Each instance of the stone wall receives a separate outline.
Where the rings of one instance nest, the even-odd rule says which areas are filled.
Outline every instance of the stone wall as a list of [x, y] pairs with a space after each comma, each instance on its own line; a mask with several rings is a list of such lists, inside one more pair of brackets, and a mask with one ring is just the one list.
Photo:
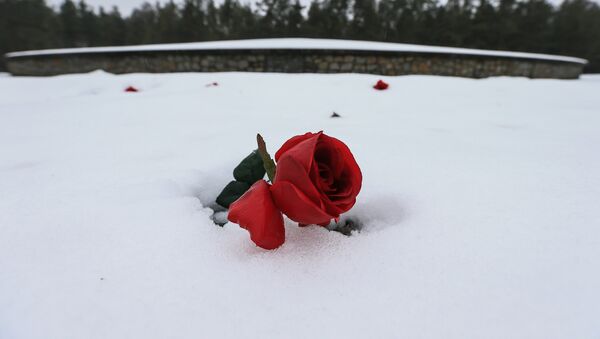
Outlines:
[[89, 72], [99, 69], [116, 74], [142, 72], [158, 73], [177, 72], [228, 72], [233, 71], [256, 72], [313, 73], [367, 73], [385, 75], [400, 75], [415, 74], [456, 76], [474, 78], [483, 78], [493, 76], [515, 76], [538, 78], [577, 79], [581, 73], [584, 65], [580, 63], [534, 59], [454, 54], [393, 52], [342, 50], [212, 50], [178, 51], [174, 51], [61, 54], [7, 57], [7, 68], [14, 75], [39, 76]]

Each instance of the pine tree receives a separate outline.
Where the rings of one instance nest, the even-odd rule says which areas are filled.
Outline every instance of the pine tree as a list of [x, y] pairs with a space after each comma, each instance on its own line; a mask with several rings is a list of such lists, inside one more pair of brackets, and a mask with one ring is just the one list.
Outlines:
[[179, 37], [181, 41], [199, 41], [208, 39], [208, 36], [206, 32], [205, 13], [203, 8], [204, 4], [203, 0], [186, 0], [183, 5], [179, 27]]
[[293, 37], [297, 36], [301, 36], [303, 27], [304, 18], [302, 14], [304, 7], [301, 5], [299, 0], [295, 0], [287, 14], [286, 22], [287, 22], [286, 32], [286, 36], [290, 36]]
[[72, 0], [65, 0], [60, 7], [60, 12], [59, 16], [62, 29], [62, 42], [63, 46], [72, 47], [84, 46], [81, 22], [78, 15], [78, 10], [75, 4]]
[[377, 40], [380, 36], [381, 27], [380, 26], [380, 21], [377, 14], [375, 0], [354, 0], [352, 8], [352, 18], [349, 31], [350, 36], [354, 39], [367, 40]]
[[596, 72], [600, 71], [600, 6], [597, 4], [588, 0], [566, 0], [559, 8], [556, 14], [552, 35], [550, 52], [560, 54], [581, 56], [587, 58], [590, 62], [586, 70]]
[[89, 46], [98, 45], [100, 41], [100, 33], [98, 19], [92, 8], [87, 5], [85, 1], [81, 0], [77, 6], [77, 17], [79, 22], [79, 26], [81, 30], [81, 40], [79, 43], [80, 46]]
[[123, 45], [126, 41], [123, 33], [126, 29], [125, 23], [117, 7], [113, 6], [112, 10], [107, 14], [101, 6], [99, 9], [98, 20], [99, 40], [98, 45], [102, 45], [106, 46], [113, 45]]
[[325, 0], [322, 6], [323, 11], [324, 37], [331, 38], [348, 38], [348, 26], [350, 10], [349, 4], [349, 0]]
[[180, 18], [179, 9], [172, 0], [163, 5], [156, 5], [157, 19], [157, 23], [156, 27], [158, 38], [158, 42], [165, 43], [178, 41], [179, 25]]
[[126, 22], [127, 43], [132, 44], [149, 44], [158, 42], [159, 40], [156, 28], [157, 22], [157, 12], [153, 6], [146, 2], [141, 7], [134, 10], [129, 18]]
[[305, 23], [303, 26], [303, 31], [307, 37], [318, 38], [327, 37], [327, 28], [325, 22], [326, 12], [322, 9], [322, 5], [317, 0], [313, 0], [310, 5]]
[[108, 14], [102, 7], [97, 12], [82, 0], [64, 0], [56, 10], [48, 6], [44, 0], [0, 0], [0, 53], [18, 50], [80, 46], [113, 45], [266, 37], [308, 37], [377, 40], [494, 49], [518, 50], [578, 56], [590, 60], [587, 71], [600, 71], [600, 6], [591, 0], [567, 0], [556, 8], [546, 0], [479, 0], [475, 6], [467, 0], [312, 0], [305, 17], [300, 0], [260, 0], [255, 11], [249, 4], [241, 4], [239, 0], [225, 0], [216, 5], [214, 0], [186, 0], [180, 5], [172, 0], [164, 5], [144, 3], [124, 19], [115, 6]]

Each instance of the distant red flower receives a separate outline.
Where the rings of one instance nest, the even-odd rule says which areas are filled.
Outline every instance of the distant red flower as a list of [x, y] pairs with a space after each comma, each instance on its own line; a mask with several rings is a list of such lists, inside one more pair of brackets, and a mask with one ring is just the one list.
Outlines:
[[389, 86], [390, 85], [382, 80], [378, 80], [378, 81], [373, 87], [374, 89], [379, 90], [384, 90], [388, 89]]
[[124, 91], [127, 92], [138, 92], [140, 91], [136, 88], [132, 86], [127, 87]]

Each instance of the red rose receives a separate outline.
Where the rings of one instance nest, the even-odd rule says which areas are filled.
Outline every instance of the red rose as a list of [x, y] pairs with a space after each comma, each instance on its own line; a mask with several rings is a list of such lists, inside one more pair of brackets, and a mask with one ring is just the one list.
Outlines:
[[319, 132], [315, 134], [309, 133], [291, 138], [276, 152], [277, 169], [275, 179], [271, 190], [275, 203], [279, 209], [291, 219], [302, 224], [318, 224], [327, 225], [333, 219], [337, 219], [341, 213], [348, 211], [354, 205], [362, 183], [362, 174], [351, 152], [343, 142]]
[[281, 212], [300, 224], [317, 224], [325, 226], [333, 219], [338, 219], [340, 215], [353, 207], [362, 184], [362, 174], [351, 152], [342, 141], [320, 133], [309, 133], [291, 138], [276, 152], [275, 158], [277, 162], [276, 174], [271, 187], [263, 180], [257, 182], [241, 197], [231, 205], [228, 219], [249, 231], [252, 239], [258, 246], [269, 249], [279, 247], [284, 241], [284, 228]]
[[390, 85], [382, 80], [378, 80], [378, 81], [373, 87], [374, 89], [379, 90], [386, 90], [389, 86]]

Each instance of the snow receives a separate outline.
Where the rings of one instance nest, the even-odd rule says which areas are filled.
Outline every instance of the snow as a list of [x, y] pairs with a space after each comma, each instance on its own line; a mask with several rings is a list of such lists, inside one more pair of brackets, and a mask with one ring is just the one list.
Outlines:
[[[116, 75], [98, 72], [45, 78], [0, 77], [0, 338], [386, 338], [591, 338], [600, 336], [600, 273], [597, 262], [600, 257], [600, 103], [598, 75], [571, 81], [513, 78], [470, 79], [420, 76], [382, 77], [391, 87], [383, 92], [370, 88], [381, 77], [355, 74], [317, 75], [234, 73]], [[286, 221], [287, 242], [277, 251], [264, 251], [252, 245], [246, 231], [230, 223], [223, 228], [213, 225], [209, 207], [221, 188], [230, 180], [233, 167], [254, 148], [255, 132], [262, 132], [272, 153], [292, 135], [322, 130], [347, 142], [364, 172], [363, 191], [349, 216], [363, 223], [363, 231], [350, 237], [318, 227], [300, 228]], [[142, 90], [138, 93], [123, 92], [130, 84]], [[330, 119], [333, 110], [342, 118]], [[205, 87], [216, 80], [220, 86]]]
[[279, 38], [277, 39], [255, 39], [185, 43], [125, 46], [115, 47], [101, 47], [54, 49], [8, 53], [6, 57], [17, 57], [56, 54], [95, 53], [141, 52], [154, 51], [168, 51], [173, 50], [177, 51], [194, 50], [220, 50], [251, 49], [255, 50], [268, 49], [317, 49], [370, 51], [432, 53], [487, 56], [494, 56], [514, 58], [537, 59], [587, 64], [587, 60], [573, 57], [531, 53], [500, 51], [447, 47], [365, 41], [326, 39], [292, 38]]

